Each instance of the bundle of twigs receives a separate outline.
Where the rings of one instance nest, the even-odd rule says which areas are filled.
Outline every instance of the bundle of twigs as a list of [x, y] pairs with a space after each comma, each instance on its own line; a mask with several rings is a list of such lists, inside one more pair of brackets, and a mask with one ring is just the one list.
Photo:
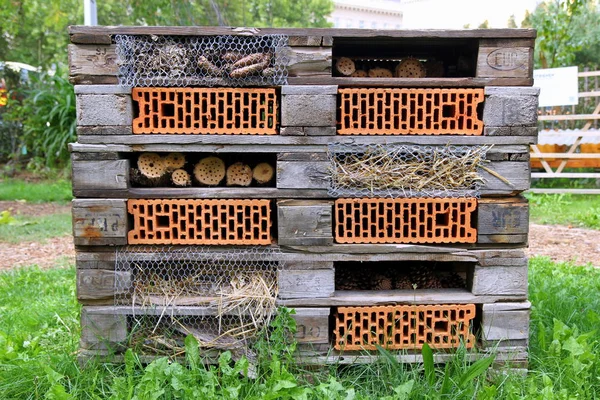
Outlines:
[[340, 188], [363, 190], [369, 190], [373, 192], [385, 190], [426, 191], [465, 190], [474, 189], [484, 182], [478, 171], [483, 165], [489, 146], [479, 146], [465, 147], [458, 150], [448, 147], [387, 146], [383, 145], [365, 146], [365, 151], [357, 152], [340, 153], [332, 155], [331, 174], [333, 187]]

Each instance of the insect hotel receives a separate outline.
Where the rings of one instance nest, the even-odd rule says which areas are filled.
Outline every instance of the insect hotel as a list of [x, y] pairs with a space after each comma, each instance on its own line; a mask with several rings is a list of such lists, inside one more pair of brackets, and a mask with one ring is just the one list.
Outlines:
[[192, 27], [71, 27], [70, 73], [77, 97], [78, 142], [71, 144], [73, 175], [73, 227], [77, 256], [77, 296], [82, 305], [81, 357], [119, 355], [129, 346], [148, 356], [183, 354], [183, 338], [193, 334], [207, 357], [228, 349], [236, 356], [251, 356], [253, 339], [282, 305], [296, 310], [298, 361], [309, 363], [353, 363], [374, 361], [378, 345], [397, 352], [400, 362], [419, 362], [421, 345], [428, 343], [441, 363], [460, 345], [468, 347], [473, 358], [493, 351], [497, 360], [517, 367], [526, 365], [530, 304], [527, 300], [528, 203], [521, 193], [530, 186], [529, 145], [536, 142], [538, 91], [531, 87], [534, 30], [394, 31], [324, 29], [263, 29]]

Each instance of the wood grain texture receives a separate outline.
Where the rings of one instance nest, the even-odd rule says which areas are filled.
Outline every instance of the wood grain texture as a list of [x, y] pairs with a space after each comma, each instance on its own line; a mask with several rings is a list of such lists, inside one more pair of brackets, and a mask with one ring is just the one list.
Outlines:
[[117, 352], [122, 350], [127, 338], [127, 324], [126, 317], [122, 315], [110, 314], [95, 314], [90, 312], [94, 307], [83, 307], [81, 311], [81, 327], [80, 348], [91, 350], [104, 350]]
[[528, 340], [529, 336], [529, 318], [531, 303], [526, 302], [514, 303], [484, 304], [482, 307], [482, 324], [481, 331], [483, 343], [493, 341], [493, 342], [509, 340]]
[[329, 344], [329, 320], [330, 308], [296, 308], [293, 317], [296, 322], [296, 332], [294, 336], [299, 344]]
[[518, 47], [514, 45], [510, 47], [484, 47], [480, 46], [477, 61], [477, 67], [476, 76], [480, 78], [531, 78], [530, 71], [530, 52], [534, 52], [532, 47]]
[[99, 300], [108, 299], [114, 302], [114, 295], [127, 293], [132, 283], [132, 275], [130, 271], [115, 271], [113, 267], [113, 270], [95, 269], [77, 269], [77, 297], [79, 301], [84, 303], [88, 300]]
[[278, 272], [278, 277], [279, 291], [278, 298], [282, 299], [303, 298], [311, 297], [318, 298], [328, 297], [332, 296], [335, 290], [334, 285], [334, 268], [324, 269], [311, 269], [293, 270], [287, 268]]
[[333, 203], [330, 201], [296, 201], [280, 201], [277, 203], [278, 217], [278, 243], [281, 245], [316, 245], [325, 246], [333, 244], [333, 233], [332, 209]]
[[82, 245], [86, 246], [95, 245], [123, 245], [127, 244], [127, 234], [128, 228], [126, 206], [126, 200], [122, 199], [74, 199], [72, 205], [74, 245]]
[[[428, 145], [446, 145], [450, 139], [454, 145], [504, 145], [508, 143], [512, 145], [530, 144], [532, 139], [526, 136], [517, 136], [508, 138], [500, 136], [448, 136], [444, 135], [422, 136], [415, 135], [405, 136], [382, 136], [378, 137], [370, 136], [290, 136], [272, 135], [268, 136], [250, 135], [163, 135], [159, 134], [141, 135], [132, 135], [90, 135], [79, 137], [78, 143], [83, 144], [126, 145], [133, 146], [132, 151], [167, 151], [174, 145], [186, 146], [187, 151], [206, 151], [229, 152], [249, 151], [254, 148], [259, 151], [257, 145], [266, 152], [292, 151], [297, 152], [325, 152], [326, 148], [314, 146], [322, 146], [331, 143], [360, 144], [405, 144]], [[222, 149], [224, 144], [230, 146], [227, 150]], [[286, 149], [284, 146], [293, 146]]]
[[68, 27], [72, 43], [80, 37], [75, 35], [98, 35], [102, 36], [120, 34], [145, 35], [180, 35], [184, 36], [193, 35], [220, 35], [251, 36], [273, 34], [285, 34], [289, 36], [304, 36], [357, 37], [382, 37], [427, 38], [492, 38], [523, 39], [536, 37], [536, 31], [532, 29], [480, 29], [458, 30], [429, 29], [399, 30], [355, 29], [315, 28], [268, 28], [222, 27], [178, 26], [177, 27], [159, 26], [91, 26], [76, 25]]
[[324, 307], [347, 306], [364, 306], [398, 304], [486, 304], [500, 302], [525, 300], [527, 296], [519, 295], [474, 295], [466, 290], [456, 289], [436, 289], [397, 291], [336, 291], [332, 297], [324, 298], [309, 298], [281, 299], [277, 301], [278, 305], [289, 307]]
[[69, 69], [70, 77], [81, 76], [117, 76], [118, 72], [117, 57], [115, 50], [116, 46], [112, 44], [102, 44], [90, 45], [78, 44], [80, 45], [68, 44]]
[[474, 270], [471, 286], [471, 292], [475, 295], [500, 295], [527, 296], [528, 281], [527, 279], [528, 271], [527, 260], [520, 265], [516, 266], [485, 266], [487, 267], [476, 266]]
[[72, 182], [74, 191], [80, 190], [128, 189], [129, 185], [129, 180], [130, 162], [125, 158], [120, 160], [77, 161], [72, 160]]

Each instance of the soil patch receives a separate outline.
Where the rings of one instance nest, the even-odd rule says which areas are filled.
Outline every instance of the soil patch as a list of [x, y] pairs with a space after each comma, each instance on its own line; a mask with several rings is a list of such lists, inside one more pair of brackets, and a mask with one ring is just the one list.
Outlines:
[[576, 228], [571, 228], [566, 226], [530, 224], [529, 239], [529, 248], [526, 253], [530, 256], [540, 255], [550, 257], [553, 261], [560, 262], [572, 261], [575, 265], [584, 265], [589, 263], [596, 267], [600, 267], [600, 231], [596, 230]]
[[49, 239], [42, 243], [37, 242], [5, 243], [0, 242], [0, 271], [12, 268], [32, 265], [36, 265], [42, 268], [49, 268], [59, 266], [65, 266], [75, 262], [75, 252], [73, 243], [73, 239], [70, 235]]

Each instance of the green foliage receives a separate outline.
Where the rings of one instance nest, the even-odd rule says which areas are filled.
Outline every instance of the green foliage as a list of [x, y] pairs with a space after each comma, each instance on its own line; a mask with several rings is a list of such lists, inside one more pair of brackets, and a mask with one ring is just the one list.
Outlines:
[[541, 224], [558, 224], [590, 228], [596, 229], [600, 229], [600, 197], [591, 195], [551, 194], [527, 194], [526, 196], [530, 202], [530, 216], [532, 221]]
[[42, 180], [38, 182], [29, 182], [18, 179], [5, 179], [0, 181], [0, 200], [17, 200], [35, 203], [48, 202], [61, 202], [65, 203], [72, 200], [72, 189], [70, 180], [62, 178], [56, 178], [51, 180]]
[[535, 68], [553, 68], [574, 65], [577, 57], [592, 57], [596, 65], [600, 65], [600, 57], [589, 52], [590, 47], [597, 46], [600, 42], [600, 31], [597, 22], [600, 17], [600, 13], [592, 0], [546, 0], [538, 5], [534, 12], [527, 15], [522, 27], [531, 27], [537, 29], [537, 36], [535, 50]]
[[11, 215], [10, 211], [6, 210], [0, 212], [0, 226], [2, 225], [6, 225], [13, 224], [16, 222], [15, 218]]
[[[207, 0], [185, 1], [163, 0], [104, 0], [97, 2], [98, 24], [103, 25], [148, 25], [219, 26], [308, 27], [326, 27], [331, 25], [325, 20], [333, 9], [333, 0]], [[83, 24], [83, 2], [79, 0], [0, 0], [0, 52], [5, 60], [18, 61], [41, 67], [44, 71], [54, 63], [67, 64], [68, 25], [79, 25]]]
[[69, 160], [68, 143], [76, 141], [76, 119], [75, 96], [73, 87], [66, 78], [60, 75], [63, 71], [59, 69], [54, 75], [42, 74], [41, 76], [32, 78], [31, 88], [24, 90], [25, 97], [20, 105], [12, 107], [11, 111], [5, 114], [5, 120], [22, 124], [23, 130], [21, 141], [27, 150], [30, 157], [38, 158], [44, 160], [44, 164], [49, 167], [63, 166], [67, 164]]
[[42, 271], [36, 268], [26, 268], [0, 274], [0, 399], [137, 399], [374, 399], [392, 400], [405, 399], [544, 399], [597, 398], [600, 388], [600, 347], [596, 330], [600, 324], [600, 270], [553, 263], [545, 258], [533, 258], [530, 268], [530, 299], [533, 305], [531, 315], [532, 322], [530, 372], [527, 376], [512, 374], [487, 374], [494, 357], [487, 356], [471, 363], [467, 350], [462, 346], [445, 366], [436, 366], [429, 346], [423, 348], [424, 363], [413, 367], [398, 362], [392, 352], [379, 348], [380, 360], [370, 365], [334, 366], [305, 380], [306, 373], [284, 355], [294, 343], [290, 336], [295, 327], [290, 310], [282, 309], [265, 334], [257, 355], [265, 363], [258, 363], [257, 379], [247, 378], [249, 363], [245, 357], [234, 362], [229, 352], [221, 353], [217, 365], [205, 366], [198, 350], [198, 342], [191, 336], [185, 339], [186, 365], [160, 358], [145, 366], [131, 349], [124, 354], [124, 364], [115, 365], [92, 362], [81, 370], [75, 360], [78, 341], [79, 307], [75, 300], [75, 268]]

